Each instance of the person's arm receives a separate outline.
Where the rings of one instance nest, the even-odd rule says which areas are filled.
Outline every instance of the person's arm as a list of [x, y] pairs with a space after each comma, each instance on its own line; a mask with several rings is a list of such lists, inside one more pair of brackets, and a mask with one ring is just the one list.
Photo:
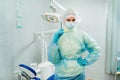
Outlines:
[[85, 47], [88, 51], [88, 54], [85, 58], [85, 59], [88, 63], [86, 64], [89, 65], [93, 63], [97, 60], [100, 55], [100, 49], [95, 40], [90, 37], [87, 33], [84, 33], [83, 39], [85, 46]]
[[58, 43], [57, 43], [62, 34], [63, 34], [63, 30], [58, 30], [60, 31], [57, 31], [54, 35], [49, 47], [48, 52], [48, 60], [54, 64], [56, 64], [60, 62], [61, 58], [59, 48]]
[[48, 60], [54, 64], [56, 64], [60, 62], [60, 58], [62, 58], [60, 56], [59, 49], [58, 45], [52, 42], [49, 47], [48, 54]]

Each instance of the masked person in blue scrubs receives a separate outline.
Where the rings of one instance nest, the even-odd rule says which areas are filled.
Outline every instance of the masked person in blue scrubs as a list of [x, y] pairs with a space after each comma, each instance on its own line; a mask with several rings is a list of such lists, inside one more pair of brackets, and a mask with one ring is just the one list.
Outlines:
[[[53, 36], [52, 41], [51, 41], [48, 53], [48, 57], [49, 61], [53, 63], [55, 66], [55, 75], [54, 80], [85, 80], [85, 66], [87, 66], [95, 62], [98, 58], [100, 54], [99, 47], [94, 39], [93, 39], [85, 32], [80, 32], [80, 31], [76, 29], [76, 24], [79, 20], [77, 16], [77, 15], [74, 10], [70, 9], [69, 9], [65, 11], [62, 18], [63, 24], [63, 29], [58, 30]], [[83, 57], [83, 56], [86, 51], [88, 52], [87, 56]]]

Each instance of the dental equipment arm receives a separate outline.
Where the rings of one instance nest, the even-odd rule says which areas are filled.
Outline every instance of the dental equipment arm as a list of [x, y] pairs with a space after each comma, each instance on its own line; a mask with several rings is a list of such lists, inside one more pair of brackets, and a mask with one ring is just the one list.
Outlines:
[[59, 3], [54, 0], [50, 0], [51, 4], [51, 6], [55, 5], [59, 7], [61, 10], [65, 11], [66, 9], [59, 4]]
[[54, 0], [50, 0], [51, 3], [50, 8], [51, 8], [53, 12], [51, 12], [53, 13], [49, 12], [42, 14], [42, 16], [43, 20], [44, 20], [50, 23], [56, 23], [61, 21], [61, 15], [57, 13], [56, 12], [56, 7], [54, 6], [58, 6], [62, 11], [65, 11], [65, 8], [63, 7], [58, 3]]

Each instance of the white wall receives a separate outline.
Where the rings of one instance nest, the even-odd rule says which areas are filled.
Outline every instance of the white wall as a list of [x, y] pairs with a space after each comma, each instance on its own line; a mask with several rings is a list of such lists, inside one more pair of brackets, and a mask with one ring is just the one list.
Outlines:
[[[118, 50], [120, 53], [120, 44], [119, 46], [120, 42], [120, 35], [119, 37], [120, 31], [120, 27], [118, 27]], [[120, 26], [120, 14], [117, 16], [119, 17], [118, 20], [118, 26]], [[120, 12], [120, 4], [119, 6], [119, 14]]]
[[[1, 73], [3, 73], [4, 75], [0, 75], [0, 79], [5, 79], [4, 77], [6, 77], [6, 75], [8, 75], [8, 73], [5, 72], [8, 71], [8, 68], [7, 67], [5, 69], [4, 66], [8, 66], [8, 61], [6, 61], [6, 59], [8, 59], [8, 57], [7, 54], [5, 54], [5, 49], [7, 49], [5, 48], [4, 37], [6, 36], [4, 34], [5, 33], [5, 26], [6, 26], [5, 20], [6, 21], [5, 9], [6, 9], [6, 1], [5, 0], [0, 3], [0, 18], [1, 20], [0, 20], [0, 66], [2, 66], [0, 68]], [[4, 62], [5, 60], [6, 62]], [[2, 76], [3, 78], [1, 78]], [[3, 3], [1, 4], [1, 3]], [[3, 66], [3, 65], [5, 65]], [[1, 28], [2, 27], [2, 28]], [[4, 35], [4, 36], [3, 35]], [[5, 56], [6, 55], [6, 56]]]
[[[119, 3], [118, 14], [118, 49], [120, 52], [120, 44], [119, 46], [120, 42], [120, 35], [119, 37], [120, 31], [120, 3]], [[118, 3], [119, 2], [120, 2], [119, 0]]]
[[[16, 25], [16, 16], [15, 5], [16, 7], [15, 1], [18, 1], [16, 0], [0, 0], [0, 69], [1, 73], [0, 76], [0, 80], [18, 80], [16, 79], [15, 79], [15, 75], [14, 70], [15, 72], [15, 66], [16, 66], [21, 63], [29, 64], [33, 62], [41, 62], [41, 58], [40, 56], [41, 52], [36, 47], [35, 42], [33, 42], [33, 34], [34, 32], [38, 33], [42, 31], [44, 26], [43, 20], [41, 18], [41, 13], [45, 10], [45, 6], [47, 10], [47, 6], [48, 7], [46, 2], [43, 0], [20, 0], [22, 4], [23, 20], [23, 27], [21, 28], [17, 28]], [[39, 49], [41, 49], [40, 47]]]
[[[40, 62], [41, 59], [40, 56], [41, 53], [40, 50], [36, 49], [36, 46], [34, 42], [33, 41], [33, 33], [36, 32], [36, 33], [45, 30], [56, 28], [55, 25], [46, 23], [41, 19], [41, 13], [46, 12], [49, 8], [49, 2], [45, 0], [20, 0], [22, 1], [23, 13], [23, 27], [21, 28], [16, 28], [16, 24], [15, 7], [15, 0], [4, 0], [0, 1], [1, 12], [0, 13], [0, 63], [1, 63], [0, 67], [1, 69], [0, 80], [17, 80], [14, 78], [15, 74], [13, 73], [15, 69], [15, 66], [20, 63], [30, 64], [32, 62]], [[79, 29], [82, 29], [86, 31], [97, 41], [100, 46], [101, 50], [101, 56], [99, 60], [94, 64], [88, 67], [86, 67], [87, 77], [91, 78], [94, 80], [105, 80], [105, 69], [104, 71], [105, 65], [105, 48], [106, 22], [105, 8], [106, 6], [106, 0], [57, 0], [58, 2], [66, 8], [72, 8], [76, 10], [78, 12], [82, 19], [82, 21], [80, 25], [83, 26]]]

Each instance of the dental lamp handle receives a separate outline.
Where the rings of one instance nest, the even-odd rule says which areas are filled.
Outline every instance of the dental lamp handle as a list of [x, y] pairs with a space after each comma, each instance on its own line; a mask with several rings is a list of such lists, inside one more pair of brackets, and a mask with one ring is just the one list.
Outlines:
[[67, 10], [59, 4], [59, 3], [54, 0], [51, 0], [51, 5], [53, 5], [53, 3], [63, 10], [63, 11]]

